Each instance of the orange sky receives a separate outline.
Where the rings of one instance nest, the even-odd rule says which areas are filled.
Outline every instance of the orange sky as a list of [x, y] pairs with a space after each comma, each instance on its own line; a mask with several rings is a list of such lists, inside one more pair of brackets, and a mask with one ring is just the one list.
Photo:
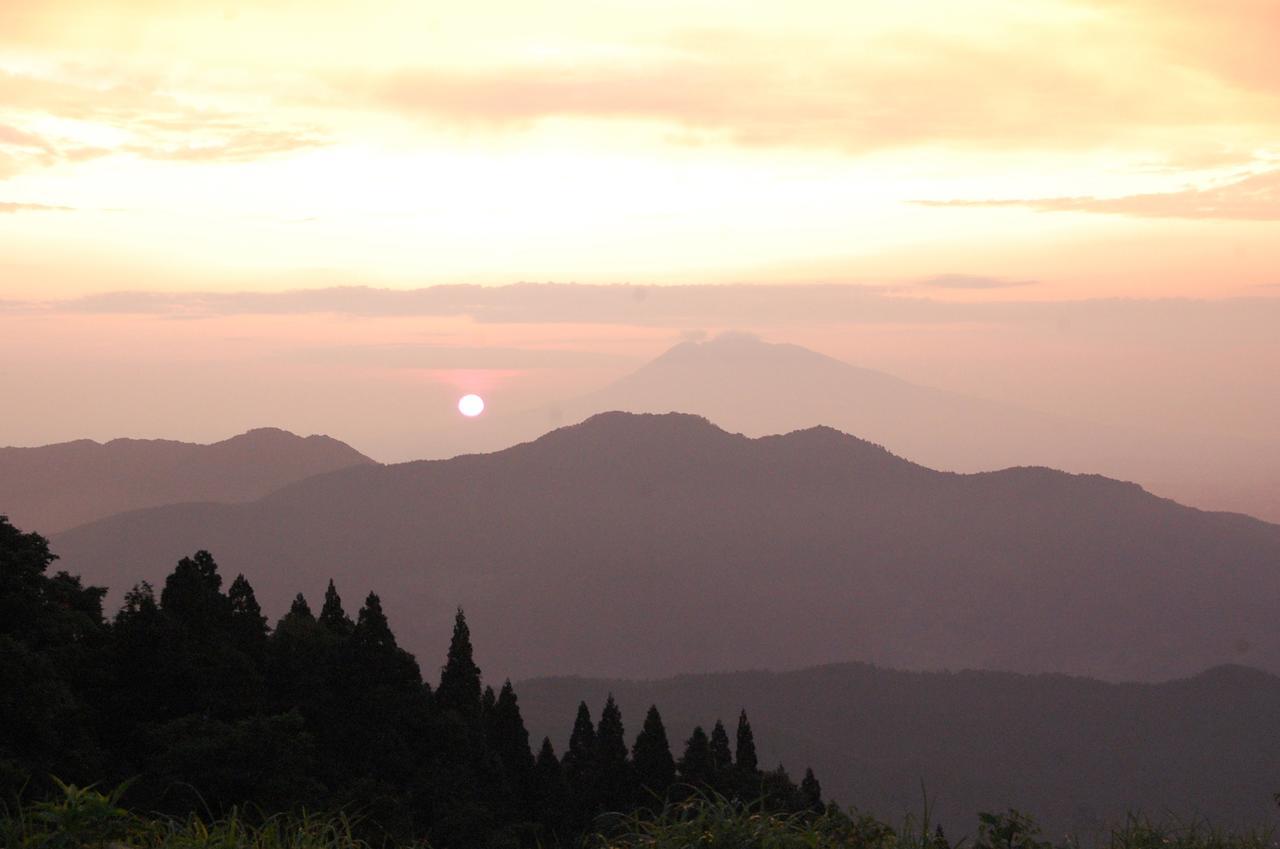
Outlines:
[[[530, 397], [584, 390], [643, 361], [691, 329], [749, 328], [926, 381], [1051, 407], [1093, 397], [1105, 416], [1167, 415], [1219, 401], [1225, 372], [1256, 374], [1215, 428], [1266, 430], [1248, 399], [1268, 390], [1276, 349], [1250, 332], [1214, 341], [1207, 361], [1216, 364], [1178, 395], [1176, 340], [1124, 352], [1131, 362], [1151, 362], [1145, 386], [1163, 386], [1145, 413], [1108, 406], [1134, 394], [1141, 367], [1115, 367], [1091, 397], [1046, 388], [1024, 373], [1029, 362], [1071, 384], [1073, 362], [1105, 362], [1104, 349], [1003, 323], [998, 334], [974, 331], [958, 356], [955, 332], [922, 331], [917, 315], [851, 333], [832, 316], [777, 323], [760, 314], [721, 317], [706, 308], [687, 320], [634, 325], [593, 316], [579, 321], [476, 318], [474, 314], [365, 316], [248, 310], [188, 323], [143, 309], [84, 308], [81, 299], [114, 292], [263, 293], [362, 285], [404, 290], [453, 283], [860, 284], [891, 297], [971, 302], [1141, 298], [1273, 298], [1280, 293], [1280, 6], [1271, 0], [1012, 0], [758, 3], [688, 0], [427, 3], [326, 0], [0, 0], [0, 359], [0, 384], [32, 410], [0, 423], [0, 444], [128, 433], [206, 438], [258, 423], [376, 434], [318, 403], [291, 422], [285, 387], [364, 374], [395, 382], [405, 373], [342, 359], [342, 352], [380, 343], [446, 346], [446, 369], [426, 369], [421, 393], [453, 393], [444, 372], [477, 375]], [[243, 378], [246, 394], [214, 405], [200, 425], [176, 410], [131, 414], [111, 398], [203, 387], [203, 398]], [[203, 384], [161, 374], [187, 359], [173, 350], [187, 338]], [[74, 417], [74, 398], [98, 398], [93, 415]], [[61, 411], [55, 426], [41, 420], [40, 403]]]

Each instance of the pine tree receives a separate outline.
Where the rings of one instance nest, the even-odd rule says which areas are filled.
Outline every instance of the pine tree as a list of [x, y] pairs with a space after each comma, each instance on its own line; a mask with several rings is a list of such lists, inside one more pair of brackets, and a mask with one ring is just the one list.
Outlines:
[[811, 768], [807, 768], [799, 787], [799, 797], [800, 803], [805, 808], [820, 814], [825, 811], [825, 805], [822, 800], [822, 794], [821, 787]]
[[303, 594], [298, 592], [291, 604], [290, 609], [282, 621], [291, 620], [295, 623], [311, 622], [314, 623], [315, 619], [309, 606]]
[[596, 744], [596, 731], [585, 702], [580, 702], [568, 747], [562, 761], [564, 774], [572, 795], [577, 821], [584, 823], [597, 811], [597, 778], [598, 774]]
[[526, 778], [535, 763], [530, 749], [528, 732], [523, 721], [516, 695], [510, 681], [506, 680], [492, 708], [492, 733], [491, 744], [502, 760], [504, 767]]
[[758, 773], [758, 761], [752, 728], [748, 720], [746, 712], [742, 709], [738, 722], [736, 738], [735, 762], [738, 769], [744, 776], [753, 777]]
[[201, 550], [192, 557], [183, 557], [167, 579], [160, 598], [161, 609], [176, 622], [191, 630], [202, 631], [214, 630], [228, 623], [231, 610], [227, 597], [221, 593], [222, 580], [216, 563], [209, 551]]
[[[535, 814], [536, 802], [533, 785], [535, 760], [530, 748], [528, 732], [524, 724], [514, 689], [508, 679], [487, 712], [488, 745], [498, 759], [503, 779], [508, 786], [508, 792], [517, 810], [510, 811], [512, 819], [532, 818]], [[492, 688], [486, 688], [486, 694], [492, 694]]]
[[686, 743], [686, 747], [683, 755], [678, 763], [678, 771], [683, 782], [694, 787], [708, 787], [711, 783], [714, 771], [709, 739], [701, 726], [696, 726]]
[[452, 710], [465, 719], [478, 721], [481, 713], [481, 671], [474, 662], [469, 630], [463, 610], [459, 607], [456, 614], [454, 629], [446, 663], [442, 670], [440, 682], [435, 692], [435, 702], [442, 710]]
[[572, 797], [562, 766], [555, 754], [550, 739], [544, 737], [534, 765], [532, 777], [532, 791], [535, 818], [551, 839], [546, 842], [552, 845], [559, 845], [558, 837], [566, 836], [571, 826], [572, 812]]
[[613, 696], [609, 694], [602, 712], [596, 735], [596, 757], [599, 787], [599, 802], [605, 810], [622, 812], [629, 809], [634, 795], [634, 778], [632, 765], [629, 761], [622, 718]]
[[651, 705], [646, 716], [642, 729], [633, 746], [632, 759], [640, 791], [640, 803], [647, 805], [660, 805], [665, 799], [675, 779], [675, 764], [661, 717], [655, 705]]
[[713, 772], [717, 778], [727, 775], [733, 765], [729, 741], [726, 730], [722, 721], [717, 719], [710, 737], [710, 749]]
[[396, 648], [396, 642], [378, 597], [375, 593], [370, 592], [363, 607], [359, 611], [356, 625], [353, 631], [353, 637], [356, 643], [365, 647]]
[[268, 633], [266, 620], [256, 599], [253, 589], [243, 574], [238, 574], [229, 588], [228, 597], [231, 608], [231, 623], [239, 648], [255, 658], [259, 658], [265, 646]]
[[318, 621], [321, 626], [329, 632], [341, 636], [350, 636], [354, 629], [354, 624], [344, 611], [340, 597], [336, 589], [334, 581], [330, 579], [325, 593], [323, 605]]

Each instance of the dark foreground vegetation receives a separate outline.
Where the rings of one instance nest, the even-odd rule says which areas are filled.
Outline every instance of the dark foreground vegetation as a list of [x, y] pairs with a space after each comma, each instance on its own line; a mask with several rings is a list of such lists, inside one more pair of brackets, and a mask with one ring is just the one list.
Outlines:
[[[415, 658], [398, 646], [377, 596], [371, 593], [352, 620], [331, 581], [317, 616], [301, 594], [275, 628], [269, 628], [248, 582], [239, 575], [224, 593], [217, 565], [206, 551], [180, 561], [158, 595], [146, 583], [133, 588], [111, 623], [102, 614], [103, 591], [63, 572], [47, 574], [54, 558], [42, 536], [22, 533], [0, 516], [0, 795], [12, 810], [33, 810], [31, 823], [48, 822], [52, 808], [37, 807], [67, 788], [58, 781], [115, 785], [127, 781], [129, 809], [183, 818], [195, 810], [216, 820], [237, 811], [341, 810], [355, 818], [351, 835], [373, 840], [429, 840], [432, 845], [457, 847], [575, 843], [607, 812], [643, 812], [705, 792], [751, 801], [756, 813], [819, 814], [826, 808], [812, 771], [797, 786], [783, 769], [761, 770], [748, 716], [739, 714], [733, 740], [718, 719], [709, 734], [697, 727], [674, 759], [658, 709], [651, 706], [630, 746], [618, 706], [609, 697], [595, 723], [586, 704], [579, 705], [567, 750], [559, 757], [546, 738], [534, 753], [510, 681], [497, 692], [483, 686], [464, 616], [459, 609], [446, 662], [434, 687], [424, 681]], [[171, 834], [189, 826], [168, 822], [154, 827]]]
[[[709, 733], [696, 726], [675, 758], [659, 710], [651, 705], [629, 746], [619, 705], [609, 695], [595, 723], [585, 702], [578, 705], [567, 750], [559, 757], [546, 737], [534, 751], [510, 681], [497, 691], [483, 686], [464, 615], [458, 610], [448, 654], [434, 687], [424, 681], [415, 658], [398, 646], [376, 595], [370, 594], [352, 619], [331, 582], [316, 615], [301, 594], [274, 628], [269, 628], [248, 582], [239, 575], [224, 592], [217, 565], [207, 551], [179, 561], [158, 594], [146, 583], [135, 587], [111, 622], [101, 613], [105, 591], [48, 568], [54, 560], [45, 538], [18, 530], [0, 516], [0, 847], [297, 847], [566, 847], [631, 849], [672, 847], [922, 849], [1050, 849], [1034, 822], [1018, 813], [982, 814], [968, 834], [948, 836], [926, 816], [895, 826], [827, 803], [811, 770], [796, 784], [782, 767], [761, 769], [748, 716], [741, 711], [732, 733], [717, 719]], [[1079, 838], [1085, 845], [1122, 849], [1258, 849], [1275, 845], [1269, 833], [1226, 834], [1201, 827], [1162, 828], [1134, 818], [1121, 826]]]
[[[580, 837], [559, 843], [579, 849], [910, 849], [1075, 849], [1086, 845], [1095, 849], [1275, 849], [1271, 832], [1229, 834], [1197, 825], [1168, 828], [1135, 817], [1087, 842], [1072, 838], [1055, 844], [1043, 838], [1035, 822], [1016, 811], [979, 814], [974, 834], [951, 841], [940, 827], [931, 828], [927, 814], [894, 827], [877, 819], [829, 806], [820, 813], [813, 811], [791, 813], [769, 812], [715, 795], [699, 792], [680, 802], [626, 815], [602, 815]], [[429, 842], [384, 839], [374, 844], [360, 835], [360, 822], [348, 815], [285, 814], [249, 815], [234, 809], [219, 817], [136, 815], [119, 806], [119, 789], [108, 794], [89, 788], [61, 785], [61, 796], [0, 815], [0, 845], [14, 849], [54, 847], [111, 847], [115, 849], [361, 849], [427, 849]]]

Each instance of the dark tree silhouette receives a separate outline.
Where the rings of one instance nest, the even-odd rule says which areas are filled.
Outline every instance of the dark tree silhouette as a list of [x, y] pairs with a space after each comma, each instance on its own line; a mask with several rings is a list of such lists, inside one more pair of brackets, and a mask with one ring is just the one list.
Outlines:
[[678, 763], [678, 770], [681, 781], [695, 788], [710, 787], [714, 776], [714, 764], [709, 739], [701, 726], [696, 726], [688, 740], [683, 754]]
[[596, 730], [585, 702], [581, 702], [578, 708], [568, 747], [562, 761], [565, 777], [575, 802], [576, 819], [583, 823], [597, 812], [599, 792]]
[[321, 612], [318, 618], [319, 624], [331, 633], [341, 636], [350, 635], [354, 628], [354, 624], [343, 609], [342, 602], [333, 580], [330, 578], [325, 594]]
[[[415, 658], [400, 648], [377, 595], [371, 592], [352, 623], [331, 580], [318, 620], [300, 593], [274, 629], [269, 629], [248, 578], [239, 574], [224, 594], [215, 558], [203, 550], [178, 562], [159, 596], [144, 582], [130, 590], [110, 626], [102, 619], [102, 591], [63, 573], [46, 575], [54, 558], [39, 535], [21, 533], [0, 516], [0, 754], [0, 802], [10, 802], [21, 787], [40, 798], [52, 791], [49, 774], [84, 784], [138, 778], [129, 788], [130, 803], [145, 811], [222, 813], [246, 803], [264, 810], [335, 808], [358, 810], [374, 841], [424, 839], [439, 847], [579, 845], [599, 812], [658, 808], [674, 784], [676, 769], [658, 709], [652, 706], [629, 753], [621, 713], [611, 694], [596, 726], [585, 703], [580, 704], [563, 762], [545, 738], [535, 759], [515, 690], [507, 680], [498, 692], [482, 683], [461, 609], [436, 694], [425, 685]], [[711, 740], [698, 728], [681, 760], [681, 776], [703, 786], [731, 767], [726, 732], [717, 722]], [[821, 791], [807, 774], [805, 797], [780, 773], [774, 789], [779, 809], [816, 808]]]
[[481, 671], [474, 661], [470, 635], [463, 610], [459, 608], [456, 613], [454, 629], [446, 663], [443, 667], [439, 685], [435, 692], [436, 703], [444, 710], [452, 710], [465, 719], [478, 720], [481, 712]]
[[738, 722], [736, 736], [735, 763], [740, 773], [753, 778], [758, 771], [758, 760], [755, 745], [753, 732], [745, 710], [741, 710]]
[[710, 736], [710, 751], [713, 775], [713, 780], [718, 791], [726, 792], [730, 777], [730, 772], [733, 766], [732, 755], [727, 732], [722, 721], [717, 718]]
[[611, 693], [602, 711], [596, 734], [596, 750], [597, 780], [599, 784], [599, 803], [604, 810], [624, 812], [630, 808], [634, 797], [634, 776], [632, 765], [629, 761], [621, 713]]
[[640, 805], [661, 807], [675, 779], [676, 768], [663, 722], [656, 706], [650, 705], [642, 729], [633, 746], [632, 758], [640, 791]]
[[811, 768], [807, 768], [804, 776], [799, 786], [799, 801], [802, 806], [817, 813], [824, 813], [825, 805], [822, 799], [821, 787]]

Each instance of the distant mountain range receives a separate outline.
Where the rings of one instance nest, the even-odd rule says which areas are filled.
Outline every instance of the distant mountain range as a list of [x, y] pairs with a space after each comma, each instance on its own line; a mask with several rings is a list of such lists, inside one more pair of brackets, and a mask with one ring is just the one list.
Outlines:
[[464, 605], [491, 673], [524, 677], [564, 673], [641, 677], [751, 667], [790, 668], [854, 658], [908, 669], [981, 668], [1146, 680], [1188, 675], [1229, 660], [1280, 671], [1280, 636], [1274, 605], [1280, 594], [1280, 527], [1243, 516], [1201, 512], [1151, 495], [1134, 484], [1031, 467], [969, 475], [935, 472], [827, 427], [756, 439], [730, 434], [695, 416], [610, 413], [494, 454], [385, 466], [365, 464], [309, 478], [248, 504], [175, 504], [116, 516], [54, 536], [62, 566], [119, 593], [138, 580], [160, 581], [182, 555], [209, 548], [227, 573], [246, 572], [270, 614], [279, 615], [297, 588], [309, 587], [314, 604], [331, 576], [353, 606], [369, 588], [379, 592], [401, 642], [420, 656], [434, 656], [447, 644], [453, 608]]
[[1154, 685], [1117, 684], [1053, 675], [1028, 676], [994, 672], [910, 673], [857, 664], [840, 664], [784, 673], [743, 672], [636, 681], [553, 678], [517, 682], [520, 706], [534, 741], [547, 734], [562, 752], [570, 730], [566, 723], [580, 700], [586, 700], [596, 721], [607, 694], [613, 693], [621, 709], [628, 738], [633, 738], [650, 703], [659, 706], [677, 757], [694, 724], [723, 718], [732, 735], [739, 709], [748, 710], [764, 766], [813, 767], [827, 796], [898, 823], [906, 812], [920, 815], [922, 781], [932, 809], [952, 840], [975, 833], [977, 811], [1015, 808], [1035, 816], [1056, 843], [1070, 831], [1087, 838], [1100, 824], [1121, 822], [1130, 810], [1167, 822], [1205, 817], [1221, 827], [1279, 824], [1272, 794], [1280, 790], [1280, 738], [1273, 729], [1280, 712], [1280, 678], [1241, 667], [1221, 666], [1191, 678]]
[[88, 439], [36, 447], [0, 447], [0, 514], [7, 514], [15, 525], [49, 534], [121, 512], [166, 504], [199, 501], [237, 502], [257, 499], [287, 484], [316, 474], [374, 462], [341, 441], [324, 436], [300, 437], [279, 429], [262, 427], [217, 443], [204, 445], [166, 440], [115, 439], [103, 444]]
[[731, 431], [762, 437], [824, 424], [883, 445], [895, 453], [932, 468], [966, 472], [994, 470], [1019, 465], [1042, 465], [1079, 473], [1096, 473], [1139, 483], [1155, 493], [1207, 509], [1230, 509], [1280, 523], [1280, 446], [1220, 436], [1169, 432], [1161, 428], [1126, 428], [1092, 422], [1087, 409], [1077, 418], [1061, 417], [916, 384], [873, 370], [857, 367], [796, 345], [769, 343], [745, 334], [727, 334], [705, 341], [686, 341], [599, 391], [517, 415], [505, 414], [480, 422], [458, 422], [452, 430], [438, 435], [436, 458], [464, 451], [496, 450], [605, 411], [680, 412], [702, 415]]

